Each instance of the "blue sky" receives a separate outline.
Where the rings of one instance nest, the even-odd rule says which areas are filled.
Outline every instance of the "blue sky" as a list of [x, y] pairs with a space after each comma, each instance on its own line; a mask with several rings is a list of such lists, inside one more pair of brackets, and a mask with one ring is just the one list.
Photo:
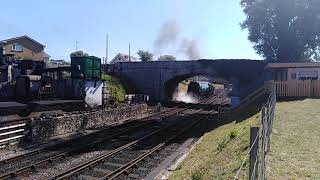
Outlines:
[[[208, 58], [212, 59], [225, 58], [236, 58], [261, 59], [261, 57], [254, 52], [252, 45], [247, 39], [247, 31], [241, 30], [239, 24], [245, 17], [239, 4], [239, 0], [229, 0], [225, 1], [211, 0], [133, 0], [58, 0], [52, 1], [34, 0], [10, 0], [1, 3], [2, 9], [0, 24], [0, 40], [22, 35], [28, 35], [33, 38], [46, 45], [46, 51], [55, 59], [64, 59], [69, 60], [69, 53], [75, 51], [77, 40], [79, 49], [99, 57], [105, 56], [105, 44], [106, 34], [109, 33], [109, 59], [119, 52], [128, 53], [128, 43], [131, 42], [131, 51], [133, 55], [139, 49], [155, 52], [154, 42], [161, 28], [162, 24], [168, 21], [175, 21], [180, 26], [179, 39], [185, 38], [196, 41], [199, 47], [201, 58]], [[177, 51], [178, 43], [161, 50], [161, 54], [173, 54], [179, 59], [186, 59], [185, 55]], [[157, 52], [155, 56], [160, 55]]]

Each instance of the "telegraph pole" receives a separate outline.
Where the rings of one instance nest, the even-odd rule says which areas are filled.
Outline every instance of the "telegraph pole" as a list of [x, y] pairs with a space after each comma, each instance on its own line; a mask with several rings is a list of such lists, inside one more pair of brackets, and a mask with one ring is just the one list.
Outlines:
[[78, 50], [78, 43], [80, 42], [76, 41], [76, 53]]
[[108, 55], [109, 41], [109, 37], [107, 32], [106, 39], [106, 50], [105, 63], [106, 65], [108, 62]]
[[131, 58], [130, 51], [131, 50], [130, 43], [129, 44], [129, 62], [131, 62]]

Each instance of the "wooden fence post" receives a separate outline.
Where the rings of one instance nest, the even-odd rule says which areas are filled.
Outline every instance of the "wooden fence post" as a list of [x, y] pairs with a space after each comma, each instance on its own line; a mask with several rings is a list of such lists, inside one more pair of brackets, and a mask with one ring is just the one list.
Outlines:
[[259, 127], [251, 127], [250, 130], [250, 147], [252, 147], [251, 151], [250, 152], [250, 160], [249, 175], [249, 179], [251, 179], [252, 174], [256, 174], [253, 171], [257, 172], [257, 168], [258, 167], [254, 168], [256, 160], [257, 160], [258, 151], [259, 139]]

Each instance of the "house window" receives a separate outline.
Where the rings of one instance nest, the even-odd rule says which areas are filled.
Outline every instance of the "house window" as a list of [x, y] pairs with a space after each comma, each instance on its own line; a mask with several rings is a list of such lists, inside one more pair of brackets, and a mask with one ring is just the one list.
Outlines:
[[291, 79], [294, 80], [296, 79], [296, 73], [291, 73]]
[[23, 51], [23, 46], [17, 43], [14, 43], [12, 46], [12, 51], [21, 52]]
[[317, 80], [318, 78], [318, 71], [303, 71], [299, 72], [299, 80]]

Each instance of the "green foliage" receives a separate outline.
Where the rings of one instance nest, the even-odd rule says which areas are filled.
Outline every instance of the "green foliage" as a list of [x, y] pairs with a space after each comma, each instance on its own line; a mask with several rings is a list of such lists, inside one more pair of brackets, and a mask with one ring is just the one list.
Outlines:
[[241, 5], [247, 17], [245, 21], [241, 25], [243, 29], [248, 29], [249, 33], [248, 39], [254, 44], [254, 48], [258, 53], [268, 60], [281, 62], [290, 61], [317, 60], [316, 59], [315, 51], [319, 50], [320, 44], [320, 0], [241, 0]]
[[117, 100], [119, 102], [120, 102], [124, 101], [127, 90], [127, 88], [122, 84], [120, 80], [112, 76], [108, 75], [102, 75], [102, 78], [100, 79], [107, 81], [107, 85], [109, 88], [111, 92], [111, 96]]
[[197, 171], [198, 172], [193, 172], [191, 176], [191, 179], [194, 180], [202, 180], [203, 178], [203, 174], [201, 172]]
[[225, 147], [228, 142], [228, 138], [226, 137], [225, 136], [222, 140], [218, 141], [218, 145], [217, 149], [218, 151], [222, 151]]
[[70, 55], [70, 57], [85, 57], [89, 56], [88, 53], [84, 53], [83, 51], [75, 51], [77, 52], [72, 52]]
[[142, 61], [152, 61], [153, 59], [153, 54], [147, 51], [140, 50], [136, 53], [139, 55], [139, 59]]
[[164, 56], [160, 56], [158, 59], [158, 61], [176, 61], [176, 58], [174, 56], [170, 55], [162, 55]]
[[235, 129], [233, 129], [229, 134], [229, 136], [230, 140], [231, 140], [238, 136], [239, 134], [239, 130]]

